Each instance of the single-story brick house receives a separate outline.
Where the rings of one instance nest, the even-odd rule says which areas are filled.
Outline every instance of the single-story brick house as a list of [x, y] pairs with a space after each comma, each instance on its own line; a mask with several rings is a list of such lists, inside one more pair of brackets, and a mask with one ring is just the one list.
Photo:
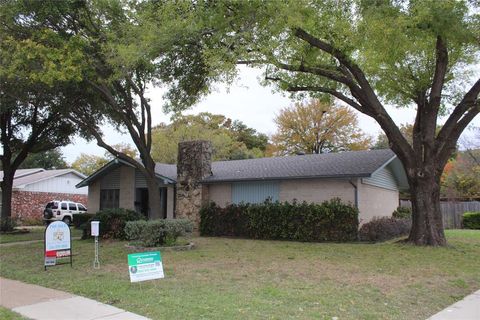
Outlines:
[[[23, 219], [28, 218], [42, 218], [45, 207], [48, 202], [54, 200], [69, 200], [82, 203], [88, 207], [88, 187], [76, 188], [77, 184], [86, 178], [86, 176], [73, 169], [46, 170], [42, 168], [34, 168], [32, 169], [20, 169], [16, 170], [13, 183], [12, 202], [12, 217]], [[0, 179], [3, 179], [3, 171], [0, 171]]]
[[155, 169], [161, 194], [162, 212], [155, 214], [148, 212], [148, 194], [145, 179], [138, 169], [119, 159], [115, 159], [77, 185], [77, 187], [89, 186], [88, 200], [90, 213], [105, 208], [123, 207], [141, 212], [152, 218], [164, 218], [187, 217], [199, 224], [199, 210], [202, 204], [212, 201], [221, 206], [239, 202], [259, 203], [269, 199], [276, 201], [304, 201], [318, 203], [337, 197], [359, 208], [361, 224], [377, 216], [389, 216], [399, 205], [399, 190], [408, 189], [407, 178], [401, 162], [391, 150], [358, 151], [313, 155], [305, 155], [226, 161], [211, 161], [212, 147], [208, 141], [188, 141], [179, 144], [178, 165], [157, 163]]

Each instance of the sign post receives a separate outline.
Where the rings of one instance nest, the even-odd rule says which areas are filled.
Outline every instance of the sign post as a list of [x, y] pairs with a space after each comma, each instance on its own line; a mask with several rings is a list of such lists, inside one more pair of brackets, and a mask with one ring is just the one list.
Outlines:
[[48, 266], [53, 266], [65, 263], [57, 263], [58, 259], [69, 258], [71, 267], [73, 263], [72, 257], [71, 234], [70, 229], [68, 225], [62, 221], [56, 221], [51, 223], [46, 227], [44, 235], [44, 267], [46, 271]]
[[160, 252], [156, 251], [157, 252], [152, 252], [134, 253], [128, 255], [128, 259], [130, 279], [131, 282], [137, 282], [156, 279], [164, 278], [164, 274], [162, 261], [161, 257]]
[[92, 221], [91, 224], [91, 235], [95, 237], [95, 256], [93, 264], [93, 268], [95, 269], [99, 269], [100, 268], [99, 255], [99, 242], [98, 238], [99, 234], [99, 221]]

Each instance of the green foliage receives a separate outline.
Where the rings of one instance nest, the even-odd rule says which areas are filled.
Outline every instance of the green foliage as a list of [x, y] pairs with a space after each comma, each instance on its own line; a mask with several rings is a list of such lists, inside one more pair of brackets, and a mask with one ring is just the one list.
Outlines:
[[271, 239], [305, 241], [352, 241], [357, 239], [358, 219], [358, 210], [352, 206], [343, 204], [338, 198], [318, 204], [279, 202], [266, 202], [262, 204], [248, 204], [230, 205], [225, 208], [220, 208], [216, 204], [211, 203], [203, 207], [200, 212], [201, 218], [200, 229], [201, 235], [216, 236], [224, 236], [247, 237], [257, 239]]
[[82, 214], [77, 214], [73, 215], [73, 220], [72, 222], [75, 228], [79, 229], [86, 228], [90, 228], [90, 224], [88, 223], [96, 216], [93, 214], [84, 213]]
[[120, 208], [116, 209], [107, 209], [97, 212], [94, 216], [92, 220], [96, 221], [100, 221], [99, 229], [100, 235], [104, 238], [125, 239], [125, 234], [124, 229], [127, 222], [130, 221], [145, 220], [144, 216], [135, 212], [136, 211]]
[[410, 219], [398, 219], [394, 217], [383, 217], [379, 218], [375, 218], [369, 222], [362, 225], [359, 231], [359, 239], [362, 241], [371, 241], [373, 242], [384, 241], [402, 236], [408, 235], [411, 228], [411, 223], [412, 223]]
[[412, 215], [412, 209], [408, 207], [403, 207], [399, 206], [392, 214], [392, 217], [398, 219], [411, 219]]
[[86, 175], [90, 175], [102, 167], [107, 163], [108, 163], [108, 159], [99, 156], [93, 155], [89, 155], [82, 152], [74, 161], [72, 164], [72, 168]]
[[193, 229], [193, 223], [187, 219], [174, 219], [172, 220], [162, 220], [140, 221], [131, 221], [126, 223], [124, 231], [127, 239], [132, 241], [134, 243], [146, 247], [152, 247], [164, 245], [170, 246], [175, 245], [178, 237], [180, 236], [184, 236], [191, 233]]
[[465, 212], [463, 215], [463, 227], [466, 229], [480, 229], [480, 212]]
[[243, 142], [248, 149], [258, 149], [265, 152], [268, 142], [268, 136], [264, 134], [258, 132], [254, 129], [247, 126], [242, 122], [238, 120], [234, 120], [229, 129], [235, 140], [239, 142]]
[[172, 123], [167, 125], [163, 124], [154, 128], [152, 135], [153, 142], [152, 149], [152, 156], [155, 161], [166, 163], [176, 163], [178, 151], [178, 143], [182, 141], [195, 140], [199, 139], [212, 141], [213, 147], [213, 160], [235, 160], [240, 159], [262, 157], [268, 143], [268, 139], [266, 135], [256, 132], [256, 130], [248, 127], [240, 121], [232, 121], [224, 116], [205, 112], [197, 115], [177, 115], [172, 118]]
[[29, 154], [22, 164], [18, 167], [21, 169], [34, 168], [55, 169], [63, 169], [68, 167], [68, 166], [60, 149], [56, 148], [56, 149], [49, 150], [42, 152]]
[[6, 232], [13, 231], [16, 226], [17, 226], [17, 222], [15, 218], [9, 217], [1, 217], [0, 220], [0, 231]]

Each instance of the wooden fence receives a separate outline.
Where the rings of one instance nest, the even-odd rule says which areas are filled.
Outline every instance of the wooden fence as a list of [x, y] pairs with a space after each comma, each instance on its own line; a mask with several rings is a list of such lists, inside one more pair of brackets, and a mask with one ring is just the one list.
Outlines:
[[[447, 229], [455, 229], [462, 228], [462, 217], [464, 212], [471, 211], [480, 211], [480, 201], [441, 201], [441, 210], [443, 218], [444, 227]], [[411, 204], [410, 200], [400, 200], [400, 206], [405, 207], [410, 207], [411, 209]]]

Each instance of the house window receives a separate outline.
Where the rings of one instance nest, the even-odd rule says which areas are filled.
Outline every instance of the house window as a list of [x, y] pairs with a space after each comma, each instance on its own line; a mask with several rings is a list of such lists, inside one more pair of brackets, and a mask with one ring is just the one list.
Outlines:
[[235, 204], [242, 203], [264, 203], [267, 199], [275, 202], [279, 200], [279, 186], [278, 182], [246, 182], [242, 183], [232, 183], [232, 202]]
[[106, 209], [119, 208], [119, 189], [102, 189], [100, 192], [100, 210]]

